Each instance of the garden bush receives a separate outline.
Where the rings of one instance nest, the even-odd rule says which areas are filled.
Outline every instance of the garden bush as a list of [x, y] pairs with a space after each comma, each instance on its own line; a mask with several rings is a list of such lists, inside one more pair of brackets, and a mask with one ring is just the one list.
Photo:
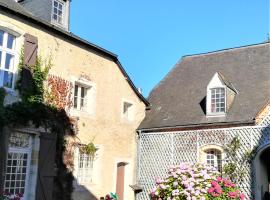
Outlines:
[[229, 180], [221, 178], [219, 173], [214, 167], [204, 164], [199, 163], [192, 165], [187, 163], [183, 163], [178, 166], [173, 166], [169, 168], [168, 177], [164, 180], [157, 177], [155, 187], [149, 192], [153, 200], [228, 200], [233, 199], [238, 200], [242, 200], [245, 198], [244, 194], [240, 192], [236, 185]]

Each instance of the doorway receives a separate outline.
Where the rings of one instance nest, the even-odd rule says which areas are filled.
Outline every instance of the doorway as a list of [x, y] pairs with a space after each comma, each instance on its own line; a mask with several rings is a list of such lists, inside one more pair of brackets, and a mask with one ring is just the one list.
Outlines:
[[255, 160], [256, 168], [256, 184], [257, 188], [256, 195], [256, 199], [265, 200], [270, 200], [270, 145], [267, 146], [260, 151], [258, 153]]

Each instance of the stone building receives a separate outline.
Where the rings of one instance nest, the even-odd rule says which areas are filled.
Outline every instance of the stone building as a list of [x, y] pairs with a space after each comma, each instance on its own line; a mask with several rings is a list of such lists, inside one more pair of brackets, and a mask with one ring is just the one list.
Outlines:
[[240, 161], [245, 152], [255, 150], [255, 156], [251, 164], [238, 163], [238, 167], [244, 167], [245, 174], [244, 179], [240, 186], [247, 195], [259, 200], [264, 199], [269, 194], [270, 172], [269, 156], [270, 150], [270, 42], [228, 49], [195, 55], [184, 56], [169, 73], [150, 93], [149, 100], [151, 106], [138, 130], [139, 139], [138, 146], [138, 183], [144, 190], [137, 196], [136, 200], [144, 200], [149, 198], [149, 191], [154, 185], [154, 177], [165, 177], [170, 165], [176, 165], [182, 162], [204, 162], [212, 165], [221, 171], [228, 157], [224, 149], [236, 136], [240, 139], [241, 147], [237, 152]]
[[[6, 0], [0, 0], [0, 87], [4, 87], [8, 94], [5, 99], [5, 105], [18, 101], [20, 97], [16, 88], [16, 80], [18, 76], [18, 66], [21, 50], [24, 49], [25, 57], [34, 63], [37, 55], [46, 58], [51, 58], [53, 65], [49, 73], [48, 82], [49, 88], [54, 91], [62, 102], [58, 102], [60, 106], [66, 110], [70, 117], [76, 120], [77, 131], [76, 136], [78, 145], [73, 149], [73, 165], [74, 187], [73, 196], [74, 200], [93, 199], [98, 199], [110, 192], [117, 192], [121, 200], [134, 199], [134, 192], [130, 186], [136, 182], [135, 172], [136, 160], [136, 130], [144, 117], [144, 112], [148, 102], [138, 91], [120, 63], [116, 55], [69, 32], [69, 0], [26, 0], [22, 1]], [[52, 196], [54, 172], [54, 157], [55, 141], [47, 138], [46, 134], [42, 128], [26, 127], [14, 128], [9, 131], [10, 136], [7, 144], [3, 140], [6, 130], [1, 133], [0, 175], [0, 189], [12, 193], [24, 193], [24, 200], [52, 200]], [[94, 157], [79, 150], [79, 146], [85, 146], [92, 142], [97, 150]], [[57, 87], [64, 84], [65, 89]]]

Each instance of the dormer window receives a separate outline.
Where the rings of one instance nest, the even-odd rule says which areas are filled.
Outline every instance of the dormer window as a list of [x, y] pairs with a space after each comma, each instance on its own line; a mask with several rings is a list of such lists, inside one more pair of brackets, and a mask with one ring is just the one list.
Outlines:
[[211, 91], [211, 113], [224, 113], [225, 111], [225, 88], [212, 88]]
[[52, 13], [52, 21], [57, 23], [58, 24], [63, 25], [64, 23], [64, 3], [58, 0], [53, 0]]
[[206, 109], [207, 116], [214, 116], [212, 117], [219, 116], [224, 116], [228, 112], [231, 107], [234, 100], [235, 96], [237, 93], [237, 91], [231, 83], [225, 79], [225, 77], [220, 73], [216, 72], [210, 81], [207, 87]]

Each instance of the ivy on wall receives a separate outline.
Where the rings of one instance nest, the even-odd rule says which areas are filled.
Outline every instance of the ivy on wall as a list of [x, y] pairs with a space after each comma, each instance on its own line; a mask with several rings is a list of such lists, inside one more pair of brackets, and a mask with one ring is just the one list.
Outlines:
[[68, 168], [63, 158], [66, 150], [65, 143], [66, 143], [65, 138], [67, 135], [71, 136], [75, 136], [73, 121], [68, 116], [63, 108], [59, 108], [52, 104], [50, 104], [44, 100], [45, 94], [45, 89], [44, 84], [47, 79], [48, 73], [52, 65], [50, 59], [47, 61], [43, 61], [41, 57], [38, 58], [34, 66], [23, 66], [23, 55], [21, 53], [19, 65], [19, 76], [16, 88], [20, 94], [21, 100], [12, 104], [4, 106], [4, 101], [6, 94], [5, 88], [0, 88], [0, 128], [7, 127], [16, 127], [27, 126], [31, 123], [36, 127], [42, 127], [46, 130], [57, 135], [56, 148], [56, 158], [55, 158], [57, 169], [57, 174], [54, 183], [54, 199], [61, 200], [67, 200], [71, 199], [72, 190], [73, 190], [72, 184], [73, 180], [72, 172]]

